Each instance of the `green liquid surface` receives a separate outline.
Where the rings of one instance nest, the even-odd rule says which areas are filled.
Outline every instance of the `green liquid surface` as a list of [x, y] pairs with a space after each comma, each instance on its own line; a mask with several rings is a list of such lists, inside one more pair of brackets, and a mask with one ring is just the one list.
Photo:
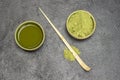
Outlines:
[[17, 35], [17, 40], [20, 45], [24, 48], [31, 49], [35, 48], [40, 45], [43, 39], [43, 32], [41, 28], [36, 24], [32, 23], [28, 23], [30, 24], [25, 24], [21, 26], [18, 30]]

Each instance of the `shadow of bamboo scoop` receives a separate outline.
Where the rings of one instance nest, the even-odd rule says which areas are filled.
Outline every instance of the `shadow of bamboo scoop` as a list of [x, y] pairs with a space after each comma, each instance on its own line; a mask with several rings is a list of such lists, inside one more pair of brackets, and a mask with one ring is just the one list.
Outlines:
[[65, 39], [62, 35], [57, 29], [47, 16], [40, 7], [39, 9], [44, 16], [50, 24], [55, 31], [58, 35], [60, 38], [71, 52], [72, 52], [73, 55], [80, 65], [85, 71], [90, 71], [92, 69], [84, 63], [84, 62], [78, 55], [71, 47], [70, 45]]

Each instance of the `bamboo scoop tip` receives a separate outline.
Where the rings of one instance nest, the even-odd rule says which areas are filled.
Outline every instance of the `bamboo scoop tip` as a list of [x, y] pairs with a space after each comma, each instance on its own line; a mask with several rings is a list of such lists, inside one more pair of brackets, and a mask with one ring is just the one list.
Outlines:
[[90, 67], [86, 67], [85, 71], [89, 72], [91, 69]]
[[39, 6], [39, 10], [42, 12], [43, 12], [41, 8]]
[[39, 9], [40, 10], [41, 10], [40, 6]]

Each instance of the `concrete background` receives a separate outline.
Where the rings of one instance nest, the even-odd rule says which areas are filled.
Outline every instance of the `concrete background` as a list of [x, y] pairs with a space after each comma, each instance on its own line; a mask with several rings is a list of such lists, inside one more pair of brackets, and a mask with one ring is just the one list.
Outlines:
[[[0, 0], [0, 80], [120, 80], [120, 0]], [[43, 27], [45, 31], [46, 35], [46, 39], [43, 46], [36, 51], [32, 52], [27, 52], [23, 50], [17, 46], [14, 40], [14, 32], [18, 25], [27, 20], [33, 20], [39, 22]], [[82, 41], [77, 40], [69, 36], [66, 30], [65, 25], [66, 19], [70, 13], [74, 11], [81, 9], [86, 10], [92, 13], [95, 18], [97, 23], [97, 27], [95, 32], [93, 36], [86, 40]], [[38, 9], [39, 5], [42, 8], [51, 20], [68, 41], [71, 44], [75, 46], [81, 50], [81, 57], [88, 65], [92, 67], [92, 70], [89, 72], [85, 72], [79, 65], [76, 61], [74, 62], [70, 62], [64, 59], [63, 54], [63, 50], [65, 46], [53, 30], [50, 25], [47, 21], [39, 11]]]

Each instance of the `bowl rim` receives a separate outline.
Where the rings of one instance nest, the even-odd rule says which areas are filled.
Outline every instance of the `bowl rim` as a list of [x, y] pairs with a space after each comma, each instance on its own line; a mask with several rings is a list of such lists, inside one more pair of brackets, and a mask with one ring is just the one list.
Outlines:
[[[45, 33], [43, 28], [39, 23], [35, 21], [29, 20], [30, 21], [25, 21], [19, 24], [16, 29], [15, 31], [14, 38], [15, 36], [15, 41], [19, 47], [23, 49], [24, 50], [29, 51], [33, 51], [41, 47], [43, 44], [45, 40]], [[37, 46], [34, 48], [29, 49], [24, 47], [18, 42], [17, 37], [17, 33], [22, 26], [23, 25], [27, 23], [33, 23], [37, 25], [38, 25], [38, 27], [42, 30], [43, 36], [42, 42]]]
[[[92, 35], [95, 31], [96, 27], [96, 23], [95, 19], [91, 13], [85, 10], [77, 10], [73, 12], [68, 16], [66, 23], [66, 27], [69, 34], [76, 39], [81, 40], [89, 38], [91, 35], [92, 37]], [[89, 15], [90, 15], [93, 20], [94, 26], [92, 27], [94, 27], [91, 33], [88, 35], [84, 37], [77, 37], [72, 35], [68, 29], [68, 22], [71, 16], [75, 13], [80, 12], [81, 11], [87, 13]]]

